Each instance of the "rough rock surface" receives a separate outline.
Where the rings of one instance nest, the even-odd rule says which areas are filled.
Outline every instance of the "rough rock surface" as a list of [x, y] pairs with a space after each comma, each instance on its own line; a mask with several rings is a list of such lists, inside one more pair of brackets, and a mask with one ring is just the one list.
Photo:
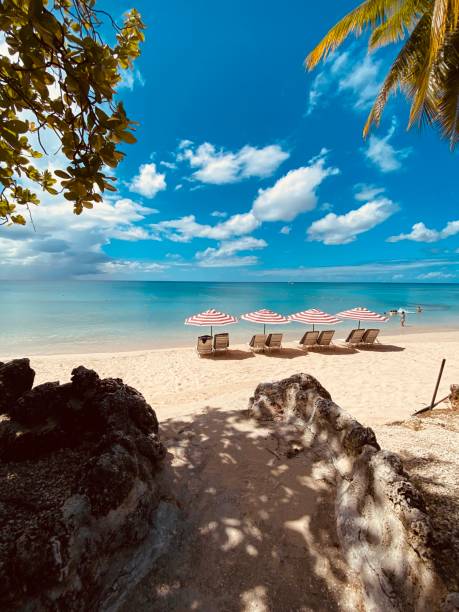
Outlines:
[[71, 383], [60, 385], [54, 381], [33, 388], [34, 372], [26, 358], [0, 365], [0, 482], [0, 610], [83, 610], [116, 607], [134, 581], [147, 571], [154, 556], [159, 554], [173, 530], [174, 509], [164, 500], [159, 469], [165, 450], [159, 439], [156, 415], [141, 394], [118, 379], [99, 379], [97, 373], [81, 366], [73, 370]]
[[[380, 449], [373, 431], [364, 427], [333, 402], [329, 394], [314, 377], [304, 374], [299, 374], [278, 382], [259, 384], [249, 405], [249, 413], [260, 421], [272, 420], [314, 433], [315, 444], [326, 444], [337, 473], [336, 517], [338, 533], [349, 564], [360, 576], [365, 595], [365, 608], [369, 610], [403, 611], [420, 611], [435, 610], [446, 604], [447, 592], [433, 562], [433, 545], [431, 525], [422, 498], [405, 473], [400, 458], [396, 455]], [[448, 600], [448, 606], [453, 598], [453, 593]]]

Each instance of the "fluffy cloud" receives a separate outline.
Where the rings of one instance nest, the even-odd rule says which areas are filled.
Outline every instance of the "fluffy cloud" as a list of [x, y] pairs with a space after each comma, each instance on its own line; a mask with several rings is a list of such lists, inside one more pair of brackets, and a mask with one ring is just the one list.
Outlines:
[[339, 53], [335, 53], [329, 56], [324, 63], [321, 71], [317, 73], [310, 90], [306, 115], [310, 115], [317, 107], [332, 96], [343, 94], [350, 94], [353, 100], [353, 105], [356, 110], [367, 109], [378, 93], [381, 81], [381, 63], [374, 61], [373, 56], [367, 54], [359, 61], [353, 49]]
[[225, 221], [219, 223], [214, 226], [198, 223], [194, 215], [189, 215], [178, 219], [159, 222], [151, 225], [151, 228], [158, 238], [164, 237], [175, 242], [189, 242], [195, 238], [205, 238], [217, 240], [226, 240], [233, 237], [250, 233], [259, 227], [260, 223], [251, 212], [247, 213], [233, 215]]
[[268, 244], [263, 240], [247, 236], [236, 240], [221, 242], [217, 248], [207, 248], [206, 250], [196, 253], [196, 257], [201, 267], [229, 267], [255, 265], [258, 261], [257, 257], [252, 255], [238, 256], [237, 253], [256, 250], [265, 248]]
[[154, 238], [139, 224], [157, 211], [141, 205], [127, 198], [115, 200], [105, 200], [79, 216], [74, 216], [70, 202], [46, 195], [42, 200], [42, 204], [32, 210], [36, 232], [30, 224], [24, 227], [16, 226], [2, 228], [0, 235], [0, 250], [2, 254], [2, 260], [0, 264], [0, 276], [6, 277], [29, 278], [77, 277], [95, 275], [109, 271], [103, 267], [113, 260], [103, 252], [103, 247], [114, 239], [133, 241]]
[[280, 230], [280, 233], [284, 235], [289, 235], [291, 232], [291, 226], [285, 225], [287, 226], [283, 226]]
[[378, 137], [373, 134], [370, 135], [367, 147], [364, 152], [366, 157], [376, 166], [378, 167], [381, 172], [386, 173], [398, 170], [402, 167], [402, 161], [409, 156], [411, 152], [411, 148], [400, 149], [396, 150], [390, 141], [394, 134], [396, 129], [396, 124], [393, 120], [392, 125], [387, 133], [385, 137]]
[[228, 212], [218, 211], [217, 210], [210, 213], [212, 217], [219, 218], [225, 218], [228, 216]]
[[155, 163], [151, 163], [147, 164], [142, 164], [139, 168], [139, 172], [128, 185], [130, 191], [141, 195], [148, 198], [154, 198], [158, 192], [166, 189], [165, 175], [158, 172]]
[[218, 149], [213, 145], [207, 142], [195, 147], [191, 141], [182, 141], [179, 145], [178, 161], [187, 161], [191, 168], [197, 168], [192, 177], [197, 181], [210, 184], [221, 184], [234, 183], [250, 177], [264, 178], [272, 175], [280, 165], [284, 161], [289, 157], [289, 153], [283, 151], [279, 145], [270, 145], [263, 148], [258, 148], [247, 145], [236, 152], [227, 151], [223, 149]]
[[321, 242], [327, 245], [334, 245], [347, 244], [354, 241], [358, 235], [367, 231], [373, 228], [386, 220], [397, 210], [397, 206], [388, 198], [380, 198], [376, 200], [368, 202], [357, 209], [352, 210], [345, 214], [341, 215], [330, 213], [321, 219], [316, 221], [308, 228], [307, 233], [308, 240]]
[[256, 218], [262, 221], [291, 221], [301, 213], [309, 211], [315, 208], [318, 200], [316, 191], [325, 178], [339, 172], [336, 168], [326, 166], [324, 151], [320, 156], [312, 160], [311, 165], [292, 170], [282, 177], [270, 188], [259, 190], [258, 195], [253, 205], [252, 211]]
[[418, 242], [435, 242], [455, 235], [459, 233], [459, 220], [458, 220], [448, 222], [446, 226], [441, 230], [436, 230], [428, 228], [425, 224], [421, 222], [417, 223], [412, 226], [411, 232], [397, 235], [389, 237], [386, 241], [394, 243], [404, 240], [408, 240]]

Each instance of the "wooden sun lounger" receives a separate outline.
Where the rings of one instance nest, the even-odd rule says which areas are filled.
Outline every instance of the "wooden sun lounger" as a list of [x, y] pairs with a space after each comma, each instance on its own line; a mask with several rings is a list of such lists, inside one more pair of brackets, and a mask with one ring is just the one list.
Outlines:
[[266, 337], [266, 335], [262, 334], [257, 334], [252, 337], [249, 343], [249, 347], [254, 351], [263, 351], [265, 347]]
[[345, 341], [346, 344], [351, 345], [357, 345], [362, 343], [362, 340], [366, 330], [361, 328], [359, 329], [353, 329], [349, 334]]
[[224, 350], [225, 351], [228, 349], [229, 345], [229, 334], [227, 333], [218, 333], [220, 334], [215, 334], [213, 341], [213, 349], [216, 351]]
[[213, 350], [212, 336], [206, 335], [198, 337], [196, 349], [200, 357], [206, 355], [212, 354]]
[[269, 334], [267, 338], [266, 337], [265, 347], [269, 349], [270, 350], [280, 350], [282, 347], [282, 342], [283, 334], [281, 333], [271, 333], [273, 334]]
[[362, 339], [362, 344], [372, 345], [376, 342], [380, 331], [379, 329], [367, 329]]
[[315, 346], [317, 343], [319, 336], [319, 332], [317, 331], [307, 331], [300, 340], [299, 343], [303, 348], [306, 348], [310, 346]]
[[317, 345], [320, 346], [328, 346], [333, 342], [331, 342], [335, 333], [335, 330], [327, 330], [321, 332], [317, 341]]

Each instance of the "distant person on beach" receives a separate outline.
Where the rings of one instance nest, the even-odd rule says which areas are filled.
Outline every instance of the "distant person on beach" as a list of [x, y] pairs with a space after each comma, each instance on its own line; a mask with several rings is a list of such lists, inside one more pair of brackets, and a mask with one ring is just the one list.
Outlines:
[[401, 327], [405, 327], [406, 318], [406, 314], [404, 310], [403, 310], [400, 315], [400, 321]]
[[416, 308], [416, 312], [419, 313], [421, 313], [423, 309], [422, 308], [419, 304]]

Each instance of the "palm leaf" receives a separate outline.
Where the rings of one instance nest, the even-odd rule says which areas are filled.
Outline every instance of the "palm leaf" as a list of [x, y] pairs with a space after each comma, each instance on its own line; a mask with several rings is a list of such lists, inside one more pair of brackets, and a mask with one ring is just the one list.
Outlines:
[[439, 104], [439, 109], [437, 118], [442, 130], [444, 137], [450, 140], [451, 147], [453, 149], [459, 137], [459, 30], [456, 30], [445, 38], [445, 44], [442, 50], [442, 57], [437, 66], [437, 79], [441, 83], [443, 92]]
[[430, 15], [426, 14], [419, 21], [405, 44], [400, 51], [392, 65], [380, 90], [371, 110], [364, 128], [363, 133], [365, 138], [373, 124], [379, 125], [383, 111], [390, 93], [398, 88], [407, 88], [412, 81], [417, 77], [417, 70], [419, 55], [427, 50], [430, 38]]
[[360, 35], [366, 26], [376, 26], [384, 21], [389, 14], [398, 6], [401, 0], [366, 0], [362, 4], [352, 11], [333, 27], [311, 53], [306, 58], [306, 65], [309, 70], [313, 69], [321, 59], [325, 59], [331, 51], [335, 50], [347, 37], [352, 32]]
[[[427, 104], [427, 100], [428, 90], [431, 85], [431, 78], [432, 72], [439, 50], [443, 45], [447, 29], [448, 17], [449, 0], [434, 0], [431, 15], [430, 45], [428, 50], [422, 61], [421, 69], [412, 90], [413, 94], [413, 101], [410, 112], [409, 123], [409, 128], [415, 122], [420, 120], [423, 114], [428, 113]], [[430, 13], [426, 12], [426, 15]]]
[[374, 29], [369, 40], [369, 47], [372, 49], [403, 40], [406, 36], [415, 26], [417, 22], [422, 15], [428, 8], [431, 3], [430, 0], [406, 0], [399, 10], [394, 12], [386, 21]]

